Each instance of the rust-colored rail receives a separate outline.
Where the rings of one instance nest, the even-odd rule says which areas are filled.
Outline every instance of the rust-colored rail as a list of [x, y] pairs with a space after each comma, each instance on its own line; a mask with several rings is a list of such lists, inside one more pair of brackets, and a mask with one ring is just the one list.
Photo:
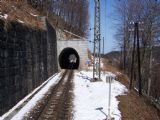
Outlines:
[[72, 83], [73, 70], [66, 70], [62, 76], [60, 80], [56, 85], [52, 87], [42, 100], [41, 99], [38, 103], [24, 119], [27, 120], [68, 120], [72, 119], [72, 99], [73, 81]]

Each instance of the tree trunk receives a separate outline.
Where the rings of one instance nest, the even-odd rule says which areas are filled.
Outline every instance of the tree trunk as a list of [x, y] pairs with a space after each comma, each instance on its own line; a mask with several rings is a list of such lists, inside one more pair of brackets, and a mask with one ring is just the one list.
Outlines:
[[148, 85], [147, 95], [149, 96], [150, 94], [151, 81], [152, 71], [152, 48], [151, 46], [150, 52], [149, 65], [149, 72]]
[[138, 82], [139, 90], [139, 95], [142, 95], [142, 87], [141, 74], [141, 64], [140, 60], [141, 62], [140, 57], [140, 51], [139, 38], [139, 32], [138, 23], [135, 23], [136, 27], [137, 39], [137, 50], [138, 64], [138, 80], [139, 78]]

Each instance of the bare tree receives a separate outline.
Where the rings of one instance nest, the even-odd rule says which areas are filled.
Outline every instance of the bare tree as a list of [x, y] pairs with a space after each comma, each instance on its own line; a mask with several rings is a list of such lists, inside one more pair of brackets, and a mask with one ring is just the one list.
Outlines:
[[88, 13], [88, 0], [28, 0], [28, 3], [39, 10], [43, 11], [45, 15], [49, 16], [47, 17], [53, 16], [58, 18], [57, 22], [60, 22], [61, 20], [61, 27], [63, 27], [63, 29], [67, 29], [67, 30], [77, 34], [81, 36], [87, 36], [88, 22], [89, 18]]
[[[138, 69], [134, 69], [139, 67], [138, 63], [140, 63], [140, 69], [142, 80], [142, 88], [143, 94], [145, 94], [149, 96], [154, 96], [156, 89], [160, 87], [154, 88], [155, 84], [160, 83], [159, 79], [155, 78], [155, 76], [158, 76], [158, 72], [159, 72], [154, 66], [160, 63], [156, 62], [158, 63], [153, 62], [153, 59], [159, 59], [160, 61], [159, 57], [155, 57], [159, 47], [160, 33], [160, 1], [158, 0], [120, 0], [116, 7], [117, 12], [116, 12], [119, 19], [117, 19], [118, 21], [116, 37], [119, 44], [122, 49], [123, 57], [123, 65], [127, 74], [132, 77], [135, 82], [133, 82], [133, 86], [137, 87], [138, 79], [139, 79], [138, 74], [139, 74]], [[139, 50], [134, 48], [134, 40], [133, 27], [129, 24], [133, 22], [140, 22], [144, 24], [139, 24]], [[139, 54], [140, 59], [135, 59], [135, 57]], [[132, 80], [130, 86], [130, 88], [132, 84]], [[159, 60], [154, 60], [157, 61]]]

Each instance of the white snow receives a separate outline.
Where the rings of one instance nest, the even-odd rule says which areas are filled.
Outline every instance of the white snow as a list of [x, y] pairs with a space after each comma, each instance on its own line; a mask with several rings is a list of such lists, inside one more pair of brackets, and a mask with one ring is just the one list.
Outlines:
[[57, 73], [55, 74], [49, 78], [41, 85], [35, 89], [23, 99], [20, 101], [11, 109], [6, 113], [0, 117], [0, 120], [5, 118], [6, 117], [16, 109], [23, 103], [25, 102], [23, 101], [25, 101], [36, 92], [38, 91], [36, 90], [38, 90], [45, 84], [49, 81], [54, 77], [58, 74]]
[[51, 86], [52, 86], [58, 83], [58, 82], [60, 78], [60, 74], [57, 75], [46, 84], [48, 85], [44, 85], [46, 86], [40, 90], [26, 105], [19, 111], [19, 113], [14, 116], [11, 120], [22, 120], [24, 116], [26, 116], [29, 111], [36, 105], [39, 100], [43, 98]]
[[100, 62], [101, 66], [102, 69], [104, 66], [104, 64], [101, 60], [101, 64]]
[[138, 93], [138, 88], [134, 87], [134, 88]]
[[[108, 98], [109, 84], [106, 79], [110, 76], [113, 78], [117, 77], [112, 73], [110, 72], [105, 72], [107, 73], [101, 75], [102, 81], [98, 82], [89, 82], [92, 78], [92, 72], [90, 71], [82, 71], [77, 73], [76, 72], [73, 80], [75, 85], [74, 88], [74, 96], [73, 105], [74, 103], [73, 112], [74, 120], [101, 120], [105, 119], [108, 114]], [[48, 82], [32, 99], [10, 120], [22, 120], [28, 113], [36, 104], [45, 94], [51, 86], [57, 84], [60, 78], [60, 73], [57, 75]], [[121, 118], [121, 113], [118, 108], [118, 104], [119, 102], [115, 96], [122, 95], [126, 92], [127, 92], [127, 88], [119, 82], [115, 80], [112, 80], [111, 85], [111, 106], [110, 110], [111, 116], [115, 118], [115, 120], [120, 120]], [[0, 120], [4, 118], [4, 116], [3, 115], [0, 119]], [[25, 101], [23, 100], [24, 101], [19, 101], [21, 102]]]
[[32, 13], [29, 14], [35, 17], [39, 16]]
[[23, 23], [25, 22], [23, 21], [18, 19], [18, 22]]
[[16, 8], [13, 4], [12, 8], [15, 10], [16, 10]]
[[[90, 82], [90, 80], [88, 79], [92, 78], [92, 72], [87, 72], [83, 71], [78, 73], [77, 73], [74, 78], [75, 83], [74, 96], [75, 96], [74, 103], [74, 120], [101, 120], [106, 118], [106, 115], [108, 115], [108, 99], [109, 83], [107, 83], [105, 82], [106, 76], [112, 76], [114, 79], [115, 75], [109, 72], [106, 72], [108, 73], [102, 75], [102, 82]], [[116, 96], [124, 94], [127, 90], [127, 88], [119, 82], [114, 80], [113, 80], [111, 84], [111, 116], [115, 118], [115, 120], [117, 120], [121, 119], [121, 113], [118, 109], [118, 105], [119, 101], [117, 100]], [[102, 110], [105, 114], [103, 114], [100, 110], [96, 110], [97, 108]]]
[[6, 14], [2, 15], [0, 15], [0, 19], [1, 18], [7, 19], [8, 15]]
[[117, 75], [121, 75], [123, 73], [120, 72], [116, 72]]
[[[36, 104], [39, 100], [43, 97], [50, 87], [58, 83], [60, 77], [60, 73], [55, 75], [54, 75], [48, 79], [48, 80], [42, 84], [42, 85], [46, 83], [47, 82], [48, 82], [33, 98], [16, 114], [11, 120], [22, 120], [22, 119], [26, 114], [27, 116], [27, 114]], [[7, 116], [21, 104], [27, 99], [36, 91], [38, 91], [36, 90], [40, 88], [39, 87], [35, 89], [32, 93], [27, 96], [22, 100], [14, 107], [5, 114], [2, 116], [0, 120], [5, 118]]]

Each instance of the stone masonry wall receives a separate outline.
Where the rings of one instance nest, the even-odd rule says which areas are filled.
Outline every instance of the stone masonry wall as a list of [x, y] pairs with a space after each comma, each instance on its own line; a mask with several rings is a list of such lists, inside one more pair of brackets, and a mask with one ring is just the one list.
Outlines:
[[16, 22], [5, 22], [4, 20], [0, 20], [0, 115], [1, 115], [12, 107], [20, 100], [24, 97], [35, 88], [38, 86], [58, 70], [57, 65], [57, 55], [56, 34], [54, 29], [48, 22], [47, 25], [47, 30], [42, 30], [28, 27], [20, 23]]

